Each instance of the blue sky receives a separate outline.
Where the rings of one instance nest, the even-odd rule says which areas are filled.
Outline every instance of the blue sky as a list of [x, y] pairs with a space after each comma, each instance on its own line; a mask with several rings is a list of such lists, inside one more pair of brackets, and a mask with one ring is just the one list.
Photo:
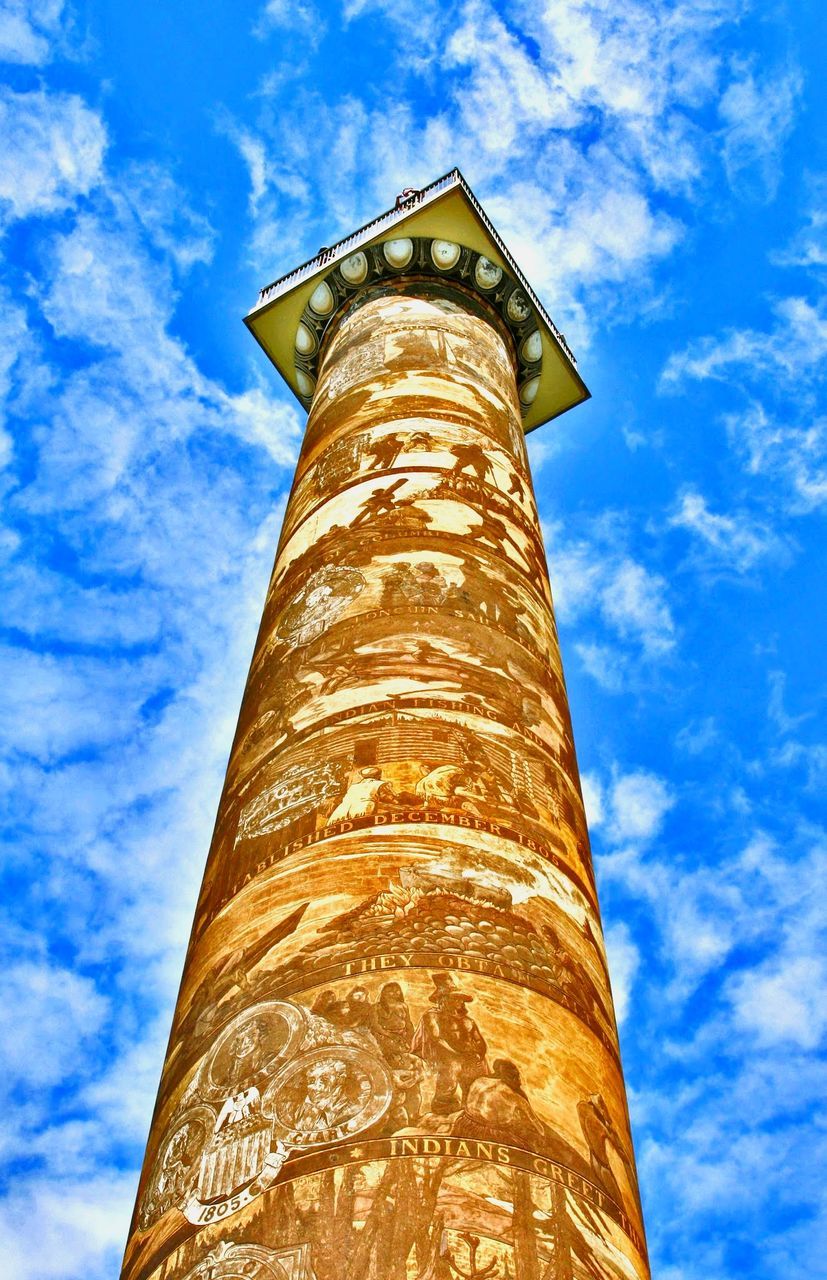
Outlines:
[[825, 1274], [826, 1226], [827, 847], [821, 798], [827, 778], [824, 553], [827, 502], [825, 28], [821, 4], [738, 0], [467, 0], [356, 0], [127, 4], [122, 0], [4, 0], [0, 8], [2, 134], [9, 145], [0, 170], [0, 465], [3, 590], [0, 691], [4, 830], [0, 1252], [8, 1280], [97, 1280], [117, 1274], [200, 875], [303, 420], [240, 322], [259, 287], [391, 205], [396, 194], [459, 165], [577, 354], [594, 400], [532, 436], [531, 445], [610, 947], [654, 1273], [657, 1280], [789, 1280]]

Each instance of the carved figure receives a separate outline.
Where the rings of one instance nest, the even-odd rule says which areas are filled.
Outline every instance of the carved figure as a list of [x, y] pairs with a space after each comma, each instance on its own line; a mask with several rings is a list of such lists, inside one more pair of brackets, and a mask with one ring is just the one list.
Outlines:
[[374, 490], [363, 500], [359, 511], [351, 523], [351, 528], [355, 529], [370, 522], [380, 516], [393, 511], [396, 505], [395, 495], [407, 482], [406, 478], [400, 478], [388, 485]]
[[473, 761], [456, 765], [442, 765], [430, 770], [415, 785], [416, 794], [421, 797], [426, 807], [439, 807], [459, 797], [466, 802], [470, 801], [472, 809], [474, 799], [483, 799], [486, 793], [479, 781], [484, 771], [484, 766]]
[[480, 1076], [472, 1082], [467, 1092], [464, 1109], [455, 1124], [455, 1131], [464, 1135], [518, 1146], [535, 1147], [544, 1134], [544, 1127], [533, 1110], [525, 1093], [517, 1066], [510, 1059], [495, 1059], [489, 1075]]
[[452, 469], [452, 474], [458, 474], [470, 468], [481, 482], [488, 476], [493, 475], [493, 466], [490, 458], [481, 445], [474, 443], [454, 444], [450, 450], [456, 460]]
[[449, 974], [436, 974], [432, 979], [435, 988], [429, 999], [436, 1007], [424, 1013], [416, 1029], [411, 1049], [429, 1065], [435, 1076], [430, 1108], [434, 1114], [448, 1114], [456, 1110], [466, 1099], [470, 1085], [485, 1071], [486, 1043], [476, 1023], [468, 1014], [465, 1006], [474, 999], [456, 988]]
[[386, 1061], [393, 1071], [397, 1095], [396, 1104], [389, 1118], [392, 1129], [401, 1128], [418, 1116], [421, 1108], [421, 1062], [412, 1051], [414, 1028], [401, 985], [395, 981], [384, 984], [372, 1012], [371, 1029]]
[[343, 1124], [357, 1114], [363, 1107], [361, 1095], [364, 1087], [369, 1087], [368, 1082], [360, 1082], [359, 1095], [355, 1098], [349, 1095], [348, 1088], [350, 1082], [348, 1065], [344, 1060], [334, 1058], [315, 1064], [306, 1071], [305, 1084], [306, 1093], [303, 1103], [294, 1115], [294, 1127], [300, 1133], [312, 1135], [323, 1129], [332, 1129]]
[[623, 1203], [623, 1196], [610, 1163], [609, 1148], [613, 1149], [627, 1173], [632, 1186], [636, 1188], [636, 1178], [632, 1164], [627, 1155], [620, 1136], [610, 1116], [602, 1095], [594, 1094], [579, 1103], [577, 1107], [578, 1116], [583, 1133], [589, 1148], [591, 1169], [594, 1177], [618, 1203]]
[[393, 432], [383, 436], [373, 436], [368, 447], [369, 453], [369, 465], [376, 469], [382, 470], [391, 468], [406, 446], [405, 436], [397, 432]]
[[373, 766], [362, 767], [356, 780], [351, 782], [342, 799], [327, 819], [330, 824], [348, 819], [366, 816], [375, 812], [380, 798], [392, 798], [391, 788], [383, 781], [381, 769]]

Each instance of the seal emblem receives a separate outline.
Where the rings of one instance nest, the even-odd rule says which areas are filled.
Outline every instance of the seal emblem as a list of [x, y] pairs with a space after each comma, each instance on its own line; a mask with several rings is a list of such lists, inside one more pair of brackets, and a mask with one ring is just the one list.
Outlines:
[[141, 1201], [138, 1218], [140, 1229], [145, 1230], [171, 1208], [178, 1207], [187, 1197], [198, 1171], [200, 1154], [209, 1139], [214, 1126], [214, 1114], [208, 1106], [193, 1107], [178, 1117], [171, 1127], [170, 1132]]
[[326, 761], [319, 766], [292, 765], [282, 772], [273, 784], [254, 797], [241, 812], [236, 841], [269, 833], [286, 827], [304, 815], [321, 807], [341, 791], [344, 768], [341, 763]]
[[392, 1077], [380, 1058], [357, 1045], [329, 1044], [309, 1051], [288, 1062], [274, 1081], [264, 1100], [264, 1107], [272, 1115], [275, 1132], [293, 1149], [308, 1149], [347, 1139], [375, 1124], [389, 1108], [393, 1091]]
[[138, 1224], [146, 1231], [169, 1210], [176, 1209], [197, 1226], [218, 1222], [241, 1209], [272, 1185], [290, 1154], [351, 1138], [376, 1124], [390, 1109], [394, 1081], [386, 1065], [367, 1040], [356, 1043], [357, 1031], [344, 1032], [322, 1017], [309, 1013], [290, 1001], [266, 1001], [248, 1008], [230, 1022], [198, 1069], [184, 1096], [189, 1101], [171, 1121], [141, 1205]]
[[276, 628], [277, 636], [294, 647], [303, 646], [321, 635], [352, 600], [358, 596], [367, 584], [360, 570], [347, 566], [328, 565], [321, 568], [312, 575], [304, 586], [285, 606]]
[[277, 1250], [254, 1243], [234, 1243], [230, 1241], [222, 1241], [201, 1260], [192, 1270], [188, 1271], [183, 1280], [312, 1280], [308, 1245], [304, 1244]]
[[230, 1240], [221, 1240], [182, 1280], [312, 1280], [312, 1272], [310, 1264], [310, 1247], [306, 1244], [295, 1244], [286, 1249], [270, 1249], [261, 1244], [235, 1244]]
[[272, 1076], [274, 1067], [298, 1052], [304, 1038], [306, 1027], [306, 1015], [300, 1006], [287, 1001], [270, 1001], [253, 1006], [233, 1019], [219, 1038], [207, 1063], [204, 1083], [214, 1096], [221, 1095], [223, 1106], [227, 1097], [245, 1089], [264, 1087]]

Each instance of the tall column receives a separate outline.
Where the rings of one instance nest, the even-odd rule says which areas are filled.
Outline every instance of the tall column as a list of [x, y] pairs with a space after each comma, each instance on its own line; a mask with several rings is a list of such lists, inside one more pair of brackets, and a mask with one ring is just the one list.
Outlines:
[[123, 1272], [125, 1278], [296, 1280], [551, 1280], [648, 1276], [615, 1021], [545, 560], [526, 456], [517, 383], [518, 354], [496, 310], [457, 283], [405, 279], [357, 293], [326, 333], [313, 400], [242, 708], [186, 963]]

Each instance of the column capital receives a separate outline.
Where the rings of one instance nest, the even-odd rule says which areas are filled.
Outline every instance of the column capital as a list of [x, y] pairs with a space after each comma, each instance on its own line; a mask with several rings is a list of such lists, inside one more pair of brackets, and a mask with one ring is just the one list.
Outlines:
[[452, 282], [499, 317], [513, 339], [524, 431], [528, 432], [587, 399], [590, 394], [576, 368], [574, 356], [457, 169], [422, 190], [402, 192], [395, 207], [332, 247], [323, 247], [315, 258], [263, 289], [245, 323], [305, 408], [310, 406], [316, 382], [319, 355], [326, 335], [340, 314], [367, 292], [407, 282]]

